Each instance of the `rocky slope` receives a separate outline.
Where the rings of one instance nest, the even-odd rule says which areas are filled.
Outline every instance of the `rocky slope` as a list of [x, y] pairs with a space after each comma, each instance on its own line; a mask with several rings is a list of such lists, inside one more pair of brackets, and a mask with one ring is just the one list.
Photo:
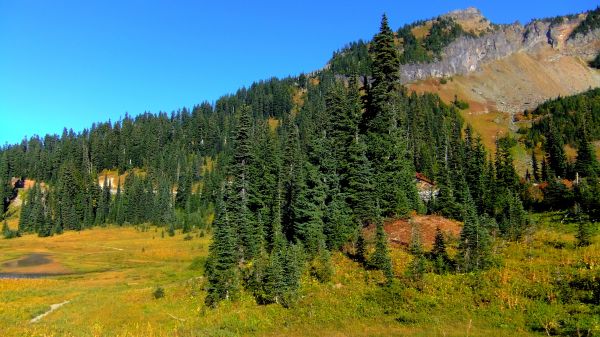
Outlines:
[[460, 24], [464, 30], [475, 35], [459, 37], [445, 48], [439, 61], [428, 63], [401, 65], [401, 79], [411, 89], [418, 92], [436, 92], [448, 103], [456, 96], [469, 103], [470, 107], [462, 115], [482, 136], [488, 148], [493, 149], [495, 140], [500, 135], [517, 128], [513, 121], [513, 115], [535, 107], [546, 100], [562, 95], [570, 95], [595, 87], [600, 87], [600, 71], [589, 67], [587, 63], [600, 52], [600, 29], [584, 35], [580, 34], [570, 38], [571, 33], [587, 15], [585, 14], [548, 20], [536, 20], [524, 26], [518, 23], [500, 26], [491, 24], [477, 9], [471, 8], [446, 14]]
[[600, 29], [584, 36], [580, 34], [572, 38], [568, 38], [573, 29], [585, 18], [585, 13], [570, 19], [566, 17], [559, 23], [548, 20], [536, 20], [524, 26], [518, 23], [509, 25], [497, 26], [494, 30], [488, 20], [484, 18], [477, 9], [471, 8], [463, 11], [455, 11], [446, 15], [459, 23], [464, 30], [480, 35], [476, 37], [470, 36], [463, 36], [454, 41], [444, 49], [441, 60], [431, 63], [408, 64], [401, 67], [401, 77], [403, 82], [409, 83], [430, 78], [450, 77], [456, 75], [464, 75], [481, 70], [484, 65], [520, 52], [535, 54], [545, 47], [550, 46], [558, 55], [576, 57], [589, 62], [600, 50]]

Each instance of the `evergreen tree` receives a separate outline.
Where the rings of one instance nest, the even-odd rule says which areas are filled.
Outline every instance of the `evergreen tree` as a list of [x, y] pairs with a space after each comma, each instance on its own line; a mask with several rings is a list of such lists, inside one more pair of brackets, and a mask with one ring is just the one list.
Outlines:
[[183, 209], [185, 208], [191, 193], [192, 187], [192, 180], [191, 173], [186, 167], [181, 173], [178, 180], [177, 185], [177, 190], [175, 200], [175, 207]]
[[447, 253], [446, 248], [446, 244], [444, 236], [442, 232], [439, 227], [436, 229], [436, 233], [433, 247], [430, 254], [431, 259], [434, 264], [434, 271], [439, 274], [445, 274], [449, 269], [450, 263], [450, 259]]
[[581, 177], [592, 176], [597, 176], [600, 172], [600, 167], [593, 147], [586, 135], [584, 131], [580, 131], [580, 140], [579, 147], [577, 151], [577, 157], [575, 165], [575, 170]]
[[549, 181], [550, 175], [550, 174], [547, 162], [545, 156], [542, 161], [541, 172], [541, 180], [544, 181]]
[[590, 224], [584, 221], [580, 220], [578, 222], [577, 232], [576, 237], [578, 246], [587, 246], [591, 245], [591, 239], [592, 237], [590, 228]]
[[458, 250], [459, 260], [459, 270], [465, 272], [469, 272], [481, 270], [487, 268], [490, 263], [490, 257], [491, 251], [490, 247], [491, 243], [489, 234], [486, 228], [481, 225], [472, 202], [466, 205], [464, 219], [464, 225], [461, 232]]
[[99, 200], [96, 212], [95, 220], [95, 224], [98, 225], [103, 224], [107, 222], [108, 218], [110, 203], [110, 186], [107, 175], [105, 175], [104, 182], [102, 188], [101, 193], [97, 200]]
[[567, 172], [567, 165], [566, 156], [564, 150], [564, 144], [562, 138], [552, 120], [551, 120], [549, 124], [549, 128], [546, 137], [545, 148], [548, 160], [548, 166], [553, 172], [555, 174], [560, 177], [565, 177]]
[[577, 246], [582, 247], [591, 245], [592, 239], [591, 225], [589, 222], [585, 221], [581, 213], [579, 204], [576, 204], [576, 211], [578, 220], [577, 223], [577, 231], [576, 235], [577, 242]]
[[273, 251], [269, 257], [268, 265], [266, 270], [264, 280], [263, 278], [264, 297], [261, 301], [268, 303], [277, 303], [279, 304], [285, 295], [286, 289], [283, 260], [284, 258], [282, 249], [284, 247], [279, 247], [274, 251]]
[[348, 203], [357, 222], [363, 225], [367, 224], [375, 219], [375, 205], [372, 198], [375, 194], [373, 182], [374, 178], [370, 162], [366, 156], [366, 146], [358, 139], [352, 142], [349, 149], [348, 169], [346, 178], [347, 182]]
[[171, 194], [171, 185], [167, 179], [164, 177], [159, 180], [158, 185], [158, 190], [156, 194], [156, 200], [154, 203], [155, 206], [153, 210], [153, 222], [157, 225], [163, 225], [170, 224], [169, 235], [171, 232], [171, 227], [174, 226], [174, 217], [172, 201]]
[[375, 251], [370, 258], [369, 262], [369, 266], [373, 268], [378, 270], [382, 270], [388, 282], [391, 283], [394, 277], [392, 268], [392, 264], [389, 252], [387, 237], [384, 230], [383, 224], [383, 220], [380, 216], [377, 220], [376, 225]]
[[532, 166], [532, 172], [534, 181], [540, 181], [540, 176], [539, 167], [536, 155], [534, 150], [533, 149], [531, 154]]
[[32, 226], [31, 216], [33, 204], [36, 198], [35, 193], [35, 189], [31, 189], [28, 194], [27, 199], [23, 201], [20, 212], [18, 228], [20, 232], [24, 233], [29, 232], [33, 230]]
[[438, 188], [438, 192], [433, 202], [433, 210], [438, 213], [444, 216], [456, 219], [461, 219], [462, 215], [460, 205], [456, 202], [453, 191], [451, 187], [447, 171], [444, 165], [438, 170], [438, 177], [436, 180], [436, 184]]
[[407, 271], [408, 275], [413, 281], [418, 282], [422, 281], [424, 275], [426, 270], [426, 259], [424, 254], [424, 250], [421, 238], [420, 228], [419, 230], [418, 225], [413, 223], [411, 230], [411, 240], [409, 250], [413, 257], [413, 259], [410, 263]]
[[297, 202], [303, 180], [303, 169], [301, 161], [299, 138], [298, 129], [290, 117], [287, 121], [285, 131], [285, 145], [282, 172], [283, 185], [282, 208], [282, 229], [287, 239], [292, 241], [296, 235], [295, 232], [296, 214], [294, 213], [297, 208], [293, 205]]
[[508, 204], [503, 215], [504, 221], [500, 229], [501, 229], [504, 235], [510, 239], [515, 240], [521, 238], [525, 231], [528, 225], [528, 221], [526, 212], [525, 212], [521, 201], [519, 196], [513, 193], [509, 192], [508, 197]]
[[213, 226], [214, 230], [213, 235], [213, 241], [209, 249], [209, 255], [207, 259], [205, 274], [208, 280], [207, 291], [207, 295], [205, 301], [206, 304], [214, 307], [220, 300], [232, 299], [236, 297], [240, 289], [240, 277], [237, 264], [238, 260], [238, 256], [236, 246], [236, 236], [235, 229], [232, 225], [228, 209], [228, 200], [223, 200], [222, 191], [221, 196], [217, 201], [217, 207]]
[[237, 124], [235, 134], [233, 156], [233, 161], [231, 169], [232, 176], [231, 197], [230, 207], [232, 216], [231, 220], [239, 234], [238, 239], [238, 246], [241, 251], [241, 257], [250, 260], [258, 254], [262, 246], [262, 230], [255, 221], [249, 209], [250, 191], [250, 166], [252, 162], [251, 123], [250, 109], [244, 106], [237, 117]]
[[123, 208], [123, 199], [121, 189], [120, 176], [117, 183], [117, 189], [111, 210], [114, 210], [114, 222], [119, 225], [123, 225], [123, 224], [125, 220], [125, 214]]
[[375, 37], [371, 45], [370, 53], [373, 60], [373, 85], [368, 91], [368, 103], [361, 124], [362, 132], [366, 135], [367, 151], [367, 156], [372, 163], [375, 174], [375, 185], [378, 199], [380, 200], [382, 209], [386, 215], [392, 215], [405, 216], [410, 209], [415, 209], [413, 202], [419, 201], [415, 188], [408, 188], [414, 178], [414, 170], [411, 166], [406, 156], [407, 150], [401, 125], [403, 109], [399, 109], [402, 97], [399, 84], [399, 60], [394, 41], [394, 35], [389, 26], [385, 14], [381, 23], [380, 31]]
[[367, 249], [365, 240], [361, 230], [359, 230], [358, 239], [357, 237], [356, 246], [355, 257], [358, 262], [363, 264], [367, 263], [366, 256]]
[[319, 176], [319, 171], [311, 164], [305, 161], [304, 166], [304, 177], [297, 200], [294, 206], [295, 221], [294, 225], [295, 241], [303, 243], [310, 257], [315, 257], [325, 239], [323, 231], [324, 223], [323, 223], [325, 195], [325, 187]]

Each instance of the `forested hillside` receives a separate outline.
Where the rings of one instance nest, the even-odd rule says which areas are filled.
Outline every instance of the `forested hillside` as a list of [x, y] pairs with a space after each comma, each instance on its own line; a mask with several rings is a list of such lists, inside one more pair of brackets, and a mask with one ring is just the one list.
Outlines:
[[[224, 300], [236, 300], [242, 292], [251, 293], [259, 304], [278, 303], [287, 307], [298, 301], [300, 281], [306, 271], [315, 281], [326, 282], [332, 278], [331, 253], [343, 251], [369, 270], [381, 270], [388, 286], [396, 282], [384, 226], [385, 219], [409, 218], [415, 214], [437, 214], [464, 222], [452, 259], [446, 251], [444, 237], [440, 234], [430, 255], [425, 253], [417, 234], [411, 244], [410, 279], [418, 281], [425, 271], [425, 264], [433, 260], [435, 273], [470, 273], [492, 267], [494, 239], [510, 242], [521, 239], [532, 225], [525, 209], [539, 204], [530, 190], [534, 178], [525, 181], [516, 174], [511, 150], [514, 140], [509, 137], [498, 139], [493, 157], [484, 147], [479, 136], [462, 119], [456, 104], [447, 105], [435, 94], [413, 94], [400, 84], [398, 68], [406, 59], [425, 61], [436, 56], [444, 45], [464, 32], [449, 19], [435, 21], [427, 38], [411, 43], [410, 27], [403, 28], [404, 52], [399, 54], [395, 36], [384, 15], [379, 32], [368, 46], [361, 42], [351, 46], [361, 55], [345, 65], [347, 54], [336, 55], [329, 69], [309, 75], [264, 81], [219, 99], [215, 104], [206, 103], [171, 113], [145, 114], [97, 124], [79, 133], [66, 129], [61, 136], [46, 135], [3, 147], [0, 153], [0, 180], [6, 212], [14, 195], [12, 177], [25, 177], [39, 182], [23, 196], [18, 229], [5, 229], [6, 237], [32, 233], [47, 236], [109, 224], [124, 226], [151, 223], [163, 227], [170, 233], [200, 229], [213, 234], [205, 270], [207, 280], [205, 304], [214, 307]], [[597, 139], [597, 92], [591, 92], [583, 96], [549, 103], [532, 112], [533, 116], [552, 114], [548, 128], [542, 118], [533, 128], [531, 139], [534, 145], [544, 136], [544, 157], [541, 172], [535, 165], [532, 171], [536, 181], [552, 183], [577, 174], [582, 180], [568, 205], [554, 201], [548, 208], [580, 204], [579, 219], [598, 216], [598, 164], [588, 141]], [[578, 160], [572, 169], [563, 161], [562, 143], [580, 141]], [[433, 198], [421, 198], [415, 183], [416, 172], [436, 183]], [[104, 170], [116, 170], [127, 177], [114, 188], [106, 178], [102, 187], [98, 181]], [[590, 245], [590, 222], [580, 221], [580, 245]], [[375, 227], [374, 241], [366, 242], [363, 229]], [[565, 123], [571, 110], [584, 112], [571, 123]], [[560, 133], [553, 133], [553, 121], [561, 125]], [[585, 136], [575, 136], [569, 125]]]

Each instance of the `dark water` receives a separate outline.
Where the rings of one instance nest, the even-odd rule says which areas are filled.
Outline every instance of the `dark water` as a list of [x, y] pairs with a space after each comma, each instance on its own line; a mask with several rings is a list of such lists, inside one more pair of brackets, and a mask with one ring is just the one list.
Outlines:
[[[38, 266], [46, 264], [53, 262], [49, 255], [44, 253], [32, 253], [20, 259], [6, 262], [2, 264], [2, 267], [9, 268], [30, 267], [34, 266]], [[29, 273], [7, 272], [0, 272], [0, 279], [32, 279], [43, 278], [53, 276], [61, 275], [63, 274], [36, 273]]]
[[48, 259], [48, 254], [40, 253], [32, 253], [18, 260], [14, 261], [5, 262], [2, 266], [6, 268], [26, 267], [37, 266], [47, 264], [53, 262], [49, 257]]
[[[10, 273], [0, 273], [0, 279], [35, 279], [49, 277], [53, 276], [57, 276], [57, 274], [37, 273], [28, 274]], [[62, 275], [64, 274], [59, 274]]]

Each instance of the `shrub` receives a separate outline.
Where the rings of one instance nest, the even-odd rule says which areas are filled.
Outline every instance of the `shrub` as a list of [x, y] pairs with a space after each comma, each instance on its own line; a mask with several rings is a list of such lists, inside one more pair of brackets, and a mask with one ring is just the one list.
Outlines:
[[160, 286], [156, 286], [158, 287], [154, 290], [153, 295], [155, 299], [159, 299], [164, 297], [165, 296], [165, 292], [163, 288]]

